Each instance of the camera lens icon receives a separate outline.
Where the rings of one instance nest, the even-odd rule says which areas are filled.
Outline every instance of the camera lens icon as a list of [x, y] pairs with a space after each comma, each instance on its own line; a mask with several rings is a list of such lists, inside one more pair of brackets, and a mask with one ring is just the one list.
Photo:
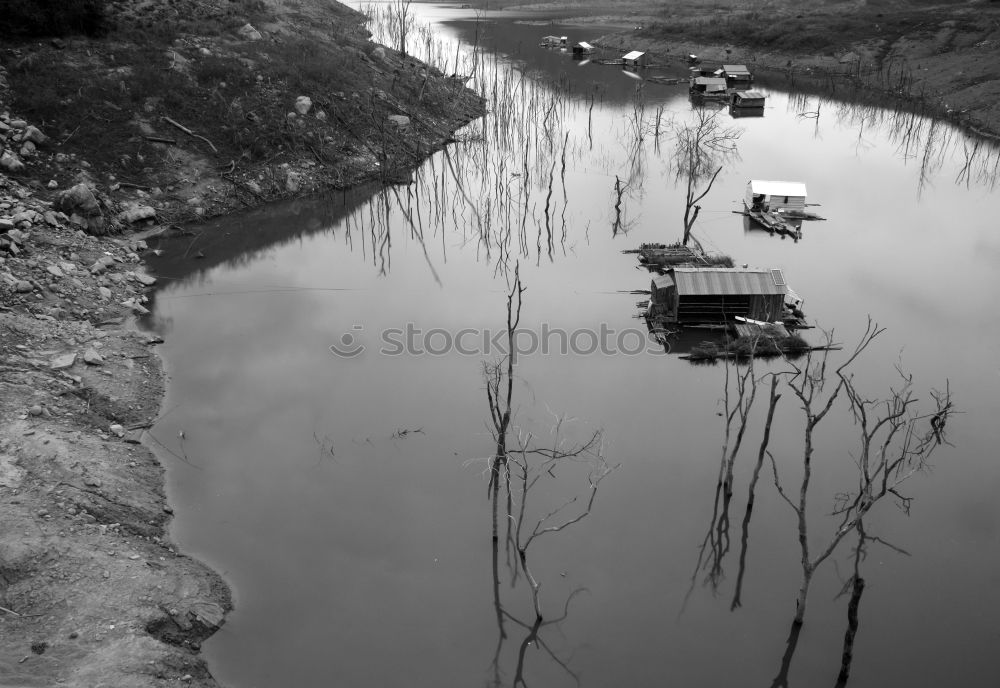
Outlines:
[[329, 349], [335, 356], [343, 358], [353, 358], [362, 354], [366, 348], [360, 341], [360, 334], [364, 329], [363, 325], [354, 325], [351, 332], [346, 332], [341, 335], [338, 343], [330, 345]]

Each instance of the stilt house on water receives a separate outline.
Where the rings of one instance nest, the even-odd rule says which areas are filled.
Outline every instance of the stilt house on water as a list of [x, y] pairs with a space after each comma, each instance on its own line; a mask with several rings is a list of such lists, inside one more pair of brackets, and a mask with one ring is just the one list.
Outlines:
[[805, 213], [806, 187], [805, 183], [795, 182], [752, 180], [747, 185], [744, 202], [748, 211], [791, 211], [792, 215]]
[[780, 269], [691, 268], [675, 267], [667, 270], [664, 274], [656, 276], [652, 280], [648, 314], [649, 318], [673, 324], [702, 325], [732, 323], [737, 316], [765, 322], [781, 321], [784, 317], [786, 309], [785, 304], [789, 291]]
[[646, 67], [648, 63], [648, 59], [646, 53], [638, 51], [632, 51], [623, 56], [623, 63], [624, 67]]

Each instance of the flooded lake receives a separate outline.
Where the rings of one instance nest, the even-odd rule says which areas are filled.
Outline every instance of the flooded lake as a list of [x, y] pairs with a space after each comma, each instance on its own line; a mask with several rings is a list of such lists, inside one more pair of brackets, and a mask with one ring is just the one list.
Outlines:
[[[548, 33], [592, 41], [599, 30], [518, 24], [509, 17], [475, 23], [471, 11], [419, 5], [420, 20], [437, 22], [433, 34], [414, 31], [414, 40], [487, 94], [491, 112], [418, 170], [411, 185], [363, 189], [274, 205], [193, 228], [195, 234], [166, 242], [152, 267], [161, 279], [149, 326], [161, 333], [170, 382], [162, 419], [150, 433], [168, 470], [174, 540], [221, 572], [234, 589], [235, 611], [204, 649], [214, 676], [226, 686], [655, 685], [837, 685], [852, 607], [856, 625], [849, 681], [852, 686], [997, 685], [1000, 677], [993, 655], [1000, 637], [1000, 463], [996, 458], [1000, 412], [1000, 331], [994, 298], [1000, 293], [997, 152], [919, 116], [793, 91], [779, 80], [757, 80], [767, 97], [764, 117], [717, 120], [743, 133], [701, 205], [693, 234], [707, 251], [729, 254], [739, 264], [778, 269], [803, 300], [812, 343], [828, 328], [844, 349], [830, 353], [831, 369], [846, 360], [871, 318], [886, 330], [849, 368], [860, 392], [875, 400], [901, 384], [897, 366], [912, 376], [919, 408], [933, 410], [930, 390], [950, 388], [958, 411], [930, 463], [864, 516], [867, 556], [856, 562], [853, 530], [815, 571], [801, 633], [792, 623], [802, 572], [797, 514], [776, 489], [774, 474], [797, 505], [803, 465], [804, 418], [799, 400], [783, 386], [763, 464], [750, 511], [746, 507], [765, 422], [769, 381], [762, 379], [734, 465], [732, 502], [721, 504], [716, 493], [735, 381], [745, 367], [694, 364], [648, 343], [638, 307], [651, 276], [628, 251], [645, 242], [675, 243], [683, 233], [686, 181], [677, 175], [674, 131], [698, 117], [684, 86], [662, 86], [537, 44]], [[839, 528], [838, 496], [858, 488], [859, 428], [843, 395], [815, 431], [808, 504], [809, 540], [817, 555]], [[822, 221], [804, 223], [799, 242], [746, 227], [738, 212], [749, 179], [803, 181]], [[510, 510], [500, 489], [498, 545], [494, 552], [490, 462], [496, 451], [497, 394], [507, 400], [503, 352], [515, 267], [523, 287], [506, 446], [531, 469], [526, 483], [512, 463]], [[788, 362], [756, 362], [754, 376], [790, 369]], [[855, 565], [864, 580], [863, 596], [850, 596]], [[529, 542], [526, 570], [515, 551]], [[656, 73], [686, 75], [685, 65]]]

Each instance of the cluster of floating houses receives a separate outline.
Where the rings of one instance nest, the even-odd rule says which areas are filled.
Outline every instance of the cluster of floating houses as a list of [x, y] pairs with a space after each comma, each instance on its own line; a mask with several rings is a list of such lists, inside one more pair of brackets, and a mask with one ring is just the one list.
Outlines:
[[[692, 66], [689, 81], [689, 92], [693, 101], [719, 101], [728, 103], [731, 115], [735, 117], [752, 116], [763, 116], [766, 97], [764, 93], [752, 89], [754, 77], [751, 71], [743, 64], [724, 64], [716, 68], [697, 66]], [[689, 56], [689, 61], [698, 59], [694, 56]]]
[[[697, 56], [689, 54], [690, 73], [689, 78], [657, 76], [648, 77], [647, 81], [667, 85], [679, 85], [687, 82], [692, 101], [699, 102], [717, 101], [727, 103], [732, 117], [763, 116], [766, 96], [763, 92], [752, 90], [754, 76], [745, 64], [726, 64], [716, 67], [703, 66]], [[574, 59], [590, 59], [597, 49], [590, 43], [583, 41], [571, 44], [567, 36], [548, 35], [542, 38], [540, 46], [572, 53]], [[650, 67], [648, 52], [632, 50], [617, 58], [596, 59], [595, 62], [608, 65], [619, 65], [626, 69], [636, 69]]]
[[[795, 331], [810, 328], [801, 309], [804, 301], [787, 283], [781, 268], [736, 267], [727, 256], [712, 256], [684, 245], [644, 244], [638, 249], [625, 252], [638, 253], [640, 262], [653, 274], [646, 300], [638, 302], [651, 333], [676, 353], [686, 350], [688, 359], [796, 354], [812, 348]], [[715, 67], [703, 66], [696, 55], [690, 55], [688, 77], [650, 76], [646, 80], [666, 85], [687, 85], [692, 102], [724, 102], [733, 117], [764, 115], [766, 95], [753, 89], [754, 75], [744, 64], [725, 64]], [[741, 214], [752, 224], [771, 233], [800, 239], [802, 221], [824, 219], [806, 210], [806, 184], [799, 182], [752, 180], [747, 183]], [[582, 41], [571, 45], [567, 36], [545, 36], [540, 45], [572, 53], [575, 59], [590, 59], [596, 51], [593, 45]], [[647, 53], [632, 50], [618, 58], [592, 60], [598, 63], [633, 68], [650, 67]], [[721, 336], [721, 341], [701, 341], [706, 330]]]
[[[795, 331], [809, 327], [802, 311], [803, 300], [788, 284], [780, 268], [736, 267], [728, 256], [713, 256], [684, 245], [643, 244], [638, 250], [627, 251], [639, 254], [640, 263], [652, 273], [648, 299], [637, 304], [652, 334], [672, 350], [694, 359], [713, 359], [721, 356], [736, 357], [801, 353], [812, 348]], [[746, 217], [768, 231], [800, 237], [802, 220], [822, 219], [807, 210], [806, 184], [798, 182], [750, 180], [742, 200]], [[722, 338], [714, 341], [703, 341], [706, 329]]]

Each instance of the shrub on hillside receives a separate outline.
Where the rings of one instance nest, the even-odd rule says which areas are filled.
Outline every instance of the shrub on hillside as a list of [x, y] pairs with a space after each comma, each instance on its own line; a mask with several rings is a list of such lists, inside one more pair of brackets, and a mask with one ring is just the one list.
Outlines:
[[15, 36], [63, 36], [73, 34], [81, 34], [91, 36], [102, 34], [106, 29], [107, 18], [106, 5], [108, 0], [7, 0], [3, 12], [3, 20], [0, 24], [0, 35]]

